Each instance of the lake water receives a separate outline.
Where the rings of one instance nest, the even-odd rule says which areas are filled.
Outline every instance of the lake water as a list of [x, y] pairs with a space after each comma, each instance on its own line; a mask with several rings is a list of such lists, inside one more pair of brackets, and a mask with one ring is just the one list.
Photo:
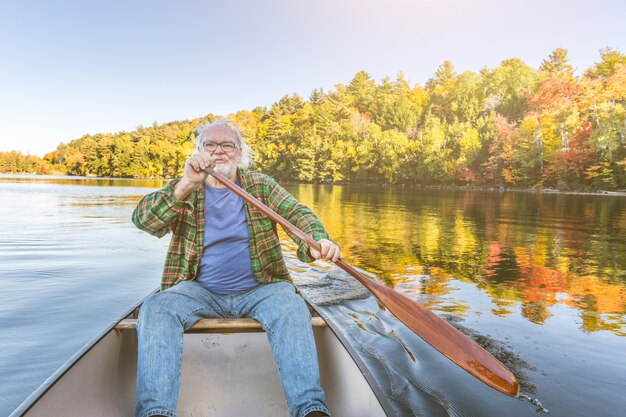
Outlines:
[[[388, 285], [423, 304], [458, 327], [503, 359], [521, 379], [524, 399], [510, 398], [491, 390], [397, 329], [413, 364], [405, 393], [407, 402], [434, 415], [485, 416], [532, 416], [547, 410], [554, 416], [622, 416], [626, 407], [626, 318], [626, 197], [473, 191], [452, 191], [346, 186], [286, 185], [288, 190], [318, 213], [350, 263], [372, 273]], [[9, 414], [71, 356], [130, 307], [157, 287], [168, 239], [159, 240], [135, 229], [129, 219], [139, 197], [164, 184], [160, 181], [110, 180], [58, 177], [0, 176], [0, 279], [4, 285], [0, 297], [0, 417]], [[366, 346], [365, 336], [376, 333], [367, 323], [368, 299], [347, 302], [332, 313], [360, 325], [351, 338]], [[320, 261], [311, 267], [295, 262], [292, 243], [285, 241], [285, 253], [298, 281], [313, 281], [330, 268]]]

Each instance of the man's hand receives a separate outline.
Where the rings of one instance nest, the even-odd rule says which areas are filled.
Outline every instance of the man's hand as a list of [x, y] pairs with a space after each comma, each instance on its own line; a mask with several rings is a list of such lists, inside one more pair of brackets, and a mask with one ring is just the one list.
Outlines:
[[184, 168], [184, 174], [182, 180], [198, 186], [204, 183], [208, 175], [204, 170], [209, 167], [214, 167], [215, 163], [210, 155], [205, 152], [195, 152], [186, 162]]
[[207, 179], [208, 175], [204, 170], [208, 167], [213, 167], [215, 164], [210, 155], [204, 152], [195, 152], [186, 162], [184, 168], [184, 173], [182, 179], [174, 186], [174, 195], [177, 200], [184, 200]]
[[321, 247], [321, 253], [310, 247], [310, 254], [316, 259], [320, 259], [329, 260], [334, 262], [343, 257], [342, 256], [339, 246], [333, 242], [326, 239], [322, 239], [318, 241]]

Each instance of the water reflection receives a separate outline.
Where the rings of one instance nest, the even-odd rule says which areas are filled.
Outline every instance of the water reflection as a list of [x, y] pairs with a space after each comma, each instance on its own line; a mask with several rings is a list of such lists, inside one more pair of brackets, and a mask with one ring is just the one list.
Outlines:
[[33, 175], [27, 174], [15, 175], [17, 174], [0, 174], [0, 180], [4, 183], [29, 183], [48, 184], [71, 185], [94, 186], [136, 187], [141, 187], [160, 188], [168, 181], [159, 179], [137, 179], [115, 178], [82, 177], [72, 176]]
[[60, 203], [61, 206], [88, 207], [109, 206], [113, 207], [126, 206], [130, 206], [135, 207], [138, 201], [137, 196], [133, 195], [126, 196], [70, 196], [66, 197]]
[[491, 312], [499, 316], [511, 315], [519, 305], [524, 318], [539, 325], [550, 319], [552, 305], [566, 305], [578, 309], [583, 330], [589, 332], [604, 330], [623, 336], [626, 328], [624, 317], [626, 306], [626, 198], [617, 196], [562, 195], [518, 192], [448, 192], [424, 190], [382, 189], [373, 187], [293, 185], [287, 188], [322, 217], [332, 236], [340, 243], [345, 254], [355, 265], [374, 273], [389, 285], [415, 297], [432, 309], [464, 317], [470, 309], [465, 300], [445, 297], [455, 291], [450, 282], [454, 280], [471, 283], [489, 295], [492, 305]]
[[[334, 238], [340, 242], [348, 260], [439, 313], [486, 346], [495, 347], [516, 360], [510, 366], [521, 379], [525, 392], [539, 399], [555, 415], [622, 415], [626, 406], [622, 390], [626, 386], [625, 339], [626, 198], [611, 196], [571, 196], [518, 193], [458, 192], [300, 185], [286, 187], [320, 215]], [[165, 184], [161, 181], [106, 180], [86, 178], [0, 177], [0, 212], [4, 221], [0, 234], [0, 275], [10, 284], [1, 292], [0, 315], [5, 324], [0, 340], [9, 341], [2, 346], [0, 400], [0, 415], [6, 415], [62, 363], [127, 307], [158, 286], [168, 238], [158, 240], [137, 230], [128, 219], [140, 196]], [[389, 321], [377, 320], [386, 311], [370, 298], [361, 298], [358, 287], [351, 289], [351, 299], [334, 310], [367, 354], [383, 364], [377, 377], [390, 381], [399, 405], [422, 415], [492, 416], [506, 409], [508, 417], [536, 415], [540, 407], [501, 395], [477, 381]], [[310, 265], [295, 261], [295, 246], [283, 236], [289, 268], [296, 278], [312, 280], [329, 266], [319, 262]], [[388, 377], [393, 369], [410, 370]]]

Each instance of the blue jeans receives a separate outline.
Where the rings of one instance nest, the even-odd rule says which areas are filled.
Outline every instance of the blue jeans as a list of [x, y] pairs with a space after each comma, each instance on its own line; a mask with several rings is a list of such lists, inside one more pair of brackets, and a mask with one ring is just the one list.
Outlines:
[[144, 302], [137, 322], [138, 346], [137, 396], [136, 417], [145, 417], [159, 415], [174, 417], [179, 393], [183, 340], [183, 332], [201, 318], [217, 317], [222, 318], [250, 317], [259, 321], [265, 330], [278, 365], [280, 378], [291, 417], [302, 417], [313, 411], [322, 411], [328, 414], [324, 393], [320, 386], [319, 368], [309, 313], [304, 300], [296, 294], [293, 285], [287, 282], [263, 284], [242, 294], [230, 295], [220, 295], [207, 290], [194, 281], [184, 281], [167, 290], [153, 295]]

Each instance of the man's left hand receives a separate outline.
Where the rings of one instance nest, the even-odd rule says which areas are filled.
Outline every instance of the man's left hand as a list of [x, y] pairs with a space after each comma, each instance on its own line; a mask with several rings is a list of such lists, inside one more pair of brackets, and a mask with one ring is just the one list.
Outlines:
[[317, 242], [321, 245], [321, 253], [310, 247], [310, 254], [316, 259], [322, 259], [332, 261], [334, 262], [343, 257], [342, 256], [339, 246], [333, 242], [329, 240], [325, 239], [321, 239]]

